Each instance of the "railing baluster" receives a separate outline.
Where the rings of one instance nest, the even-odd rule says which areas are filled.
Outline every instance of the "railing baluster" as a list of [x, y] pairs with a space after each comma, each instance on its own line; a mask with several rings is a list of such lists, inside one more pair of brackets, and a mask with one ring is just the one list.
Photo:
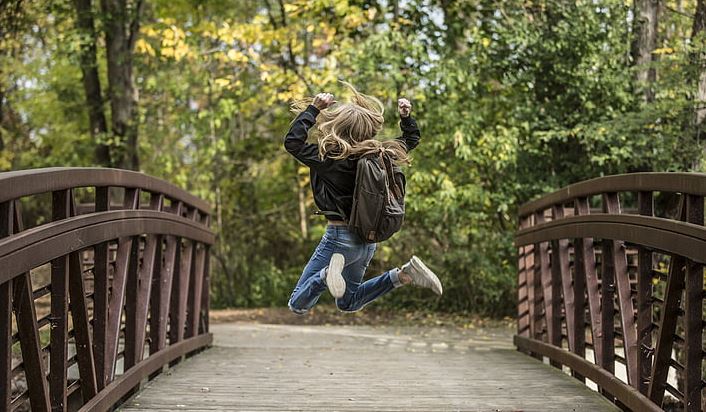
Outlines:
[[[684, 321], [685, 335], [685, 343], [684, 347], [685, 357], [684, 390], [684, 410], [688, 412], [701, 411], [702, 403], [702, 367], [703, 351], [702, 332], [704, 274], [703, 265], [688, 259], [686, 268], [685, 289], [685, 317]], [[704, 198], [700, 196], [686, 195], [687, 222], [704, 226]]]
[[[9, 411], [12, 394], [12, 320], [12, 281], [8, 281], [0, 284], [0, 374], [0, 411]], [[12, 235], [13, 204], [12, 200], [0, 203], [0, 238]]]
[[[68, 268], [68, 254], [55, 259], [51, 263], [51, 306], [50, 329], [50, 371], [49, 375], [50, 387], [50, 392], [52, 411], [65, 411], [67, 406], [67, 360], [68, 352], [67, 348], [68, 328], [68, 287], [69, 283]], [[55, 221], [69, 218], [70, 208], [71, 189], [52, 192], [52, 220]]]
[[[575, 306], [574, 292], [569, 267], [569, 255], [568, 240], [564, 239], [560, 239], [552, 242], [552, 261], [551, 265], [552, 273], [552, 282], [560, 283], [562, 288], [565, 318], [567, 333], [569, 350], [575, 353], [576, 347], [576, 335], [574, 314]], [[564, 209], [563, 204], [552, 206], [552, 215], [554, 221], [564, 217]], [[554, 296], [558, 300], [560, 296], [557, 292]]]
[[[161, 245], [161, 235], [155, 234], [149, 234], [146, 238], [142, 259], [142, 263], [137, 276], [137, 280], [134, 291], [127, 297], [131, 298], [134, 297], [134, 311], [130, 317], [126, 316], [126, 341], [129, 345], [126, 344], [125, 361], [125, 369], [126, 371], [142, 359], [143, 355], [147, 320], [148, 300], [151, 292], [153, 271], [156, 265], [156, 261], [160, 258], [161, 248], [158, 251], [158, 245]], [[151, 195], [150, 210], [161, 211], [163, 206], [164, 195], [154, 193]]]
[[[88, 309], [86, 303], [86, 298], [80, 252], [76, 251], [69, 255], [69, 291], [77, 360], [79, 371], [81, 392], [82, 391], [83, 399], [89, 399], [96, 395], [97, 391], [95, 363], [93, 349], [90, 332], [90, 326], [88, 318]], [[70, 216], [76, 216], [76, 208], [73, 197], [71, 197], [70, 204]]]
[[[49, 392], [46, 377], [46, 372], [42, 355], [35, 307], [33, 297], [30, 273], [26, 272], [13, 279], [13, 309], [15, 313], [22, 357], [32, 411], [45, 412], [51, 410]], [[14, 203], [13, 232], [18, 233], [23, 231], [21, 215], [17, 202]]]
[[[606, 267], [611, 269], [613, 280], [617, 286], [623, 345], [625, 353], [628, 382], [633, 387], [638, 387], [637, 350], [637, 332], [635, 324], [635, 312], [630, 288], [624, 242], [619, 240], [606, 241], [608, 247], [604, 249], [610, 253], [604, 256]], [[621, 209], [618, 194], [614, 192], [604, 193], [604, 210], [611, 214], [621, 214]]]
[[[183, 340], [186, 324], [186, 315], [188, 299], [188, 291], [189, 280], [194, 270], [194, 258], [193, 260], [195, 242], [191, 240], [185, 239], [183, 249], [181, 252], [181, 258], [177, 282], [175, 284], [177, 288], [173, 292], [173, 297], [176, 298], [176, 318], [171, 318], [170, 333], [170, 344]], [[198, 215], [198, 211], [194, 209], [190, 209], [186, 217], [190, 220], [196, 220]]]
[[205, 267], [204, 271], [202, 295], [201, 301], [202, 321], [202, 327], [199, 331], [199, 333], [208, 333], [210, 329], [209, 328], [209, 319], [210, 297], [210, 247], [206, 245], [203, 246], [206, 248], [205, 253], [205, 261], [204, 263]]
[[[637, 367], [639, 375], [637, 388], [642, 394], [647, 394], [647, 392], [651, 370], [652, 346], [652, 284], [653, 256], [651, 251], [644, 247], [638, 246], [637, 299], [637, 314], [638, 350]], [[642, 191], [638, 193], [638, 211], [640, 215], [647, 216], [653, 216], [654, 212], [654, 206], [653, 193]]]
[[[648, 391], [648, 397], [658, 405], [662, 405], [669, 367], [669, 361], [671, 357], [678, 318], [681, 306], [682, 292], [685, 286], [685, 270], [686, 260], [683, 256], [672, 255], [669, 264], [669, 274], [666, 287], [664, 300], [661, 307], [659, 328]], [[686, 220], [686, 203], [682, 197], [679, 208], [680, 212], [680, 220]]]
[[[109, 293], [109, 242], [102, 242], [94, 246], [94, 288], [93, 325], [93, 343], [95, 360], [96, 380], [97, 390], [102, 390], [107, 383], [108, 371], [106, 367], [109, 358], [107, 342], [108, 315]], [[110, 188], [106, 186], [96, 187], [95, 202], [95, 212], [102, 212], [109, 211], [110, 207]]]
[[[151, 303], [151, 317], [150, 332], [152, 338], [150, 348], [150, 353], [154, 353], [162, 349], [166, 346], [168, 316], [170, 316], [170, 307], [176, 307], [171, 304], [174, 274], [179, 272], [179, 251], [181, 242], [180, 238], [173, 236], [166, 236], [165, 244], [164, 262], [158, 276], [159, 288], [153, 288]], [[173, 213], [180, 217], [183, 205], [182, 202], [172, 202]]]
[[[601, 316], [603, 356], [600, 360], [600, 366], [612, 374], [615, 372], [614, 359], [615, 352], [614, 343], [614, 319], [615, 315], [614, 310], [615, 274], [614, 262], [612, 258], [613, 244], [611, 240], [602, 240], [601, 267]], [[607, 200], [605, 194], [603, 197], [603, 212], [607, 214]]]
[[201, 295], [202, 291], [205, 266], [205, 248], [199, 244], [195, 244], [195, 259], [194, 270], [190, 279], [188, 303], [188, 307], [186, 337], [190, 337], [195, 336], [198, 332], [198, 327], [200, 315]]
[[[119, 239], [116, 261], [116, 266], [112, 286], [112, 292], [109, 299], [108, 322], [106, 346], [108, 347], [106, 351], [107, 356], [105, 365], [106, 377], [106, 383], [113, 380], [115, 373], [123, 305], [128, 277], [135, 271], [136, 267], [137, 249], [138, 245], [137, 236]], [[137, 209], [139, 206], [139, 189], [131, 188], [125, 188], [124, 209]]]
[[[537, 254], [535, 258], [535, 267], [540, 273], [542, 285], [544, 301], [544, 317], [547, 328], [547, 338], [549, 343], [557, 347], [561, 347], [561, 335], [559, 289], [558, 281], [555, 280], [550, 267], [549, 254], [549, 242], [540, 242], [535, 248]], [[535, 214], [535, 220], [538, 225], [544, 222], [544, 210]], [[549, 361], [553, 366], [557, 367], [561, 366], [557, 361]]]

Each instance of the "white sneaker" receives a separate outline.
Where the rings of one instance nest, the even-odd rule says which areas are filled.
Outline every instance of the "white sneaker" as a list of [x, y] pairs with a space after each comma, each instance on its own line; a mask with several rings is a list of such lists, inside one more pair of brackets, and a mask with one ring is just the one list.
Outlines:
[[346, 289], [346, 284], [344, 279], [341, 274], [345, 264], [345, 259], [343, 255], [339, 253], [334, 253], [331, 258], [329, 265], [326, 272], [325, 282], [331, 294], [336, 298], [342, 298]]
[[412, 280], [412, 284], [421, 287], [428, 288], [438, 295], [442, 295], [443, 289], [440, 281], [436, 275], [417, 257], [413, 256], [407, 264], [403, 265], [401, 269], [405, 274], [409, 275]]

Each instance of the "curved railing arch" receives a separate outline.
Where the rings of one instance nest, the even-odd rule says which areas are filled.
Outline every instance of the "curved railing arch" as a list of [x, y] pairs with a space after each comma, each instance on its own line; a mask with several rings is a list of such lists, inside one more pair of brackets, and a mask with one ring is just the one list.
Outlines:
[[[659, 410], [668, 403], [678, 403], [687, 411], [701, 411], [703, 399], [703, 332], [704, 264], [706, 260], [706, 228], [704, 224], [704, 197], [706, 193], [706, 175], [694, 173], [636, 173], [602, 177], [574, 184], [522, 205], [519, 210], [520, 227], [514, 240], [519, 249], [518, 310], [518, 331], [515, 342], [519, 350], [539, 358], [547, 357], [552, 365], [569, 367], [576, 379], [593, 381], [608, 398], [629, 409], [636, 411]], [[655, 210], [656, 196], [665, 196], [679, 204], [671, 210]], [[620, 201], [633, 203], [627, 209]], [[671, 370], [676, 379], [669, 379]]]
[[[216, 239], [209, 227], [209, 204], [167, 182], [137, 172], [98, 168], [49, 168], [0, 173], [0, 374], [0, 410], [14, 410], [29, 404], [33, 411], [64, 410], [108, 410], [138, 389], [142, 381], [156, 374], [165, 366], [210, 344], [213, 339], [208, 331], [209, 248]], [[46, 193], [51, 193], [51, 220], [26, 229], [20, 205]], [[91, 202], [81, 205], [82, 214], [77, 213], [75, 194], [79, 189]], [[12, 392], [12, 382], [19, 382], [23, 376], [28, 386]]]

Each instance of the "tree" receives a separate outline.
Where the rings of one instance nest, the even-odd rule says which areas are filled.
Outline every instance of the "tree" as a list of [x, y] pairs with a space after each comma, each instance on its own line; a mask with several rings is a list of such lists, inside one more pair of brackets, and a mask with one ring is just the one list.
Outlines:
[[659, 0], [634, 0], [633, 13], [633, 33], [632, 60], [635, 67], [635, 77], [638, 93], [646, 103], [654, 100], [654, 93], [653, 86], [656, 79], [656, 68], [653, 66], [654, 56], [653, 52], [656, 48], [658, 32], [659, 6]]

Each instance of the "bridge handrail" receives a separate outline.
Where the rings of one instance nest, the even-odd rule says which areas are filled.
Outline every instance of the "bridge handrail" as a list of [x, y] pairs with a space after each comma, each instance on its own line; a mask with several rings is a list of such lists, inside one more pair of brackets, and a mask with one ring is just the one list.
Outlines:
[[120, 169], [89, 167], [50, 167], [52, 168], [29, 169], [0, 173], [0, 203], [10, 200], [32, 195], [73, 188], [88, 187], [99, 187], [104, 186], [138, 188], [146, 192], [163, 194], [165, 197], [183, 202], [198, 209], [206, 215], [211, 214], [211, 207], [209, 203], [170, 183], [160, 179], [134, 171]]
[[[141, 386], [141, 382], [211, 343], [212, 337], [208, 331], [209, 249], [216, 239], [209, 227], [210, 209], [208, 203], [165, 181], [132, 171], [94, 168], [49, 168], [0, 173], [0, 375], [0, 410], [14, 411], [29, 404], [32, 411], [67, 410], [107, 410], [123, 401]], [[40, 205], [43, 193], [51, 193], [51, 218], [25, 230], [21, 207], [25, 204]], [[79, 215], [74, 191], [88, 187], [93, 194], [92, 205], [83, 204], [83, 213]], [[28, 386], [12, 393], [12, 384], [22, 374]], [[122, 197], [122, 204], [111, 203], [111, 197]], [[149, 192], [149, 202], [145, 202], [140, 192]], [[12, 353], [21, 352], [21, 359]]]
[[561, 189], [525, 203], [520, 206], [518, 214], [522, 217], [529, 215], [539, 210], [546, 209], [555, 204], [567, 203], [576, 198], [591, 196], [609, 192], [619, 192], [638, 191], [688, 193], [693, 195], [706, 196], [706, 174], [700, 173], [660, 172], [643, 172], [637, 173], [604, 176], [572, 184]]
[[[546, 358], [555, 367], [567, 366], [578, 380], [585, 381], [587, 370], [605, 397], [633, 410], [659, 410], [668, 399], [681, 403], [685, 411], [700, 411], [702, 407], [703, 335], [704, 263], [706, 259], [706, 229], [704, 225], [704, 198], [706, 194], [706, 174], [690, 173], [636, 173], [624, 175], [607, 176], [576, 183], [522, 205], [519, 210], [519, 227], [515, 237], [518, 253], [518, 335], [515, 341], [518, 349], [539, 359]], [[678, 206], [655, 212], [655, 191]], [[616, 363], [625, 365], [627, 378], [623, 381], [616, 376]], [[627, 214], [621, 207], [621, 198], [634, 203]], [[671, 369], [677, 374], [676, 383], [669, 379]], [[590, 327], [590, 340], [587, 343], [586, 326]], [[593, 356], [586, 357], [587, 349], [593, 350]]]

